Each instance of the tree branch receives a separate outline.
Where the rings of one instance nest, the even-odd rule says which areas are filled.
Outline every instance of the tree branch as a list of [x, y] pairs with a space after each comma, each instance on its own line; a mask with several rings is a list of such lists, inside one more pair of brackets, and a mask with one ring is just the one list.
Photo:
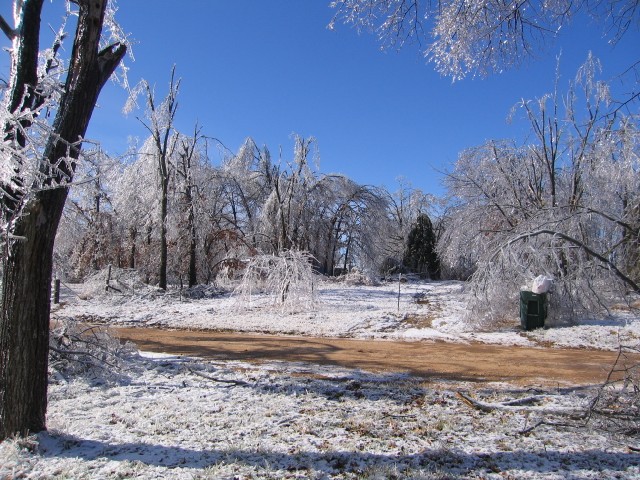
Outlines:
[[560, 232], [544, 229], [531, 232], [526, 232], [512, 239], [495, 251], [491, 257], [491, 261], [499, 254], [501, 250], [521, 240], [542, 235], [548, 235], [560, 238], [580, 248], [590, 256], [595, 258], [604, 264], [613, 271], [615, 275], [631, 288], [635, 293], [640, 293], [640, 287], [631, 279], [623, 273], [609, 260], [596, 252], [580, 241]]
[[568, 416], [577, 419], [583, 419], [586, 415], [585, 409], [577, 408], [549, 408], [530, 406], [529, 405], [537, 403], [542, 400], [539, 396], [535, 396], [503, 403], [488, 403], [479, 401], [459, 391], [457, 394], [465, 404], [475, 409], [488, 413], [498, 410], [501, 411], [513, 411], [525, 413], [536, 413], [560, 416]]
[[192, 369], [188, 368], [189, 372], [195, 375], [206, 379], [214, 382], [223, 383], [239, 386], [249, 386], [249, 383], [239, 380], [228, 380], [216, 378]]
[[8, 39], [12, 41], [18, 34], [18, 32], [14, 29], [12, 29], [2, 16], [1, 14], [0, 16], [0, 28], [4, 34], [8, 37]]
[[109, 46], [99, 52], [97, 61], [101, 76], [101, 82], [104, 83], [113, 73], [126, 53], [127, 49], [126, 45], [120, 43], [116, 43]]

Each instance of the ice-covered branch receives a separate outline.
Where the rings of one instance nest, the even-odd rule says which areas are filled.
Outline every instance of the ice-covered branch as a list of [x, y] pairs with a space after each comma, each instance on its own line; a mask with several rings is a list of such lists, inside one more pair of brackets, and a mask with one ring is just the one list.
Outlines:
[[640, 287], [634, 281], [619, 270], [614, 263], [602, 255], [592, 249], [583, 242], [568, 235], [561, 232], [547, 229], [543, 229], [521, 234], [511, 239], [495, 251], [489, 261], [493, 261], [501, 252], [511, 245], [524, 240], [542, 235], [560, 238], [579, 248], [589, 255], [602, 263], [635, 292], [640, 294]]

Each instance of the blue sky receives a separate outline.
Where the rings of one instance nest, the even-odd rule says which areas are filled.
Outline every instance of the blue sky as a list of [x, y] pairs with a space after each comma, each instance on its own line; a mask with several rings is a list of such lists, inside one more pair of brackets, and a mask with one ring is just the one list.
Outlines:
[[[134, 84], [142, 77], [155, 85], [158, 98], [164, 97], [173, 64], [182, 81], [176, 127], [186, 133], [192, 132], [197, 120], [206, 135], [219, 139], [234, 152], [248, 135], [269, 147], [275, 159], [281, 147], [284, 161], [292, 159], [292, 133], [317, 138], [322, 173], [343, 173], [360, 183], [396, 189], [396, 178], [402, 176], [418, 188], [441, 195], [441, 171], [450, 168], [461, 150], [493, 139], [523, 137], [524, 123], [509, 124], [505, 121], [510, 109], [519, 99], [538, 97], [552, 89], [557, 55], [561, 50], [562, 85], [566, 85], [590, 50], [600, 57], [605, 67], [605, 77], [614, 77], [636, 60], [640, 38], [637, 29], [627, 34], [623, 42], [613, 49], [602, 35], [604, 27], [584, 19], [565, 29], [555, 43], [523, 67], [484, 79], [467, 79], [454, 83], [436, 73], [415, 48], [382, 52], [374, 35], [357, 33], [353, 28], [342, 24], [332, 31], [325, 28], [333, 16], [327, 0], [181, 0], [139, 0], [119, 2], [118, 20], [132, 38], [135, 61], [128, 60], [130, 83]], [[135, 116], [144, 114], [141, 110], [125, 117], [120, 113], [126, 95], [119, 87], [109, 84], [103, 92], [87, 136], [102, 142], [109, 153], [124, 153], [130, 135], [143, 139], [146, 133]], [[0, 9], [5, 18], [10, 18], [8, 0]], [[0, 60], [1, 71], [8, 68], [8, 54]], [[48, 12], [45, 19], [52, 22], [55, 16]], [[54, 9], [47, 1], [44, 8]]]

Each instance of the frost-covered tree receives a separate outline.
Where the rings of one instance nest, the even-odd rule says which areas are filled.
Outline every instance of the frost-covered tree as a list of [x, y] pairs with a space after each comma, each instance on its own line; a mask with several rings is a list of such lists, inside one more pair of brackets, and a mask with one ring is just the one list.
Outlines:
[[308, 229], [311, 212], [309, 208], [311, 197], [317, 181], [317, 175], [309, 163], [317, 161], [317, 152], [314, 138], [305, 139], [296, 136], [294, 140], [294, 159], [284, 167], [279, 164], [266, 171], [266, 185], [271, 189], [262, 210], [260, 233], [263, 237], [269, 241], [274, 252], [284, 251], [291, 249], [307, 249], [309, 240]]
[[334, 275], [344, 269], [344, 264], [349, 258], [347, 245], [349, 241], [348, 229], [351, 207], [364, 192], [365, 188], [345, 176], [339, 175], [330, 175], [320, 178], [316, 186], [311, 208], [316, 214], [311, 226], [310, 244], [309, 248], [318, 262], [317, 268], [320, 272], [327, 275]]
[[311, 307], [315, 301], [314, 275], [312, 267], [314, 259], [306, 252], [295, 250], [288, 250], [273, 254], [259, 254], [248, 260], [240, 283], [236, 289], [236, 293], [244, 306], [251, 305], [252, 296], [258, 293], [265, 293], [271, 298], [272, 304], [282, 310], [293, 311]]
[[179, 245], [187, 244], [186, 255], [181, 253], [186, 249], [182, 249], [177, 258], [188, 257], [188, 287], [197, 285], [197, 275], [196, 252], [197, 243], [196, 224], [196, 197], [197, 193], [194, 175], [195, 166], [197, 159], [197, 146], [200, 135], [197, 125], [192, 138], [181, 138], [178, 143], [176, 174], [177, 191], [179, 196], [179, 202], [181, 217], [179, 224], [180, 229], [179, 240]]
[[264, 240], [259, 231], [261, 211], [269, 192], [268, 184], [273, 174], [270, 153], [266, 147], [260, 149], [251, 138], [247, 138], [236, 154], [226, 156], [220, 168], [209, 167], [206, 182], [207, 193], [203, 209], [203, 215], [206, 220], [208, 228], [203, 233], [203, 253], [207, 263], [208, 277], [215, 275], [218, 267], [239, 267], [239, 260], [255, 253], [257, 245]]
[[2, 32], [12, 41], [9, 87], [5, 90], [0, 110], [0, 120], [3, 130], [0, 183], [3, 234], [1, 315], [0, 322], [0, 440], [12, 435], [22, 435], [44, 429], [47, 400], [47, 367], [49, 335], [50, 293], [54, 240], [71, 181], [82, 152], [83, 139], [99, 93], [124, 56], [127, 47], [116, 39], [103, 37], [102, 32], [107, 10], [107, 24], [112, 24], [108, 0], [78, 0], [71, 2], [78, 7], [75, 34], [69, 58], [65, 63], [57, 55], [64, 38], [63, 33], [59, 34], [52, 49], [40, 54], [39, 47], [43, 0], [22, 0], [14, 2], [14, 26], [1, 19]]
[[380, 189], [356, 184], [354, 183], [353, 188], [344, 195], [341, 211], [341, 220], [335, 231], [335, 238], [337, 246], [337, 254], [334, 260], [336, 265], [340, 266], [343, 272], [349, 271], [353, 265], [369, 276], [375, 276], [379, 273], [381, 265], [384, 260], [385, 237], [379, 234], [386, 230], [385, 225], [387, 221], [387, 204], [385, 196]]
[[584, 0], [576, 2], [569, 0], [504, 2], [500, 0], [442, 0], [431, 2], [416, 0], [333, 0], [330, 5], [337, 10], [330, 25], [332, 29], [339, 20], [358, 28], [375, 32], [385, 47], [400, 48], [408, 43], [418, 44], [425, 57], [434, 64], [437, 71], [455, 79], [460, 79], [470, 74], [483, 75], [521, 64], [525, 60], [539, 55], [563, 26], [572, 20], [578, 13], [586, 11], [602, 25], [603, 33], [608, 33], [614, 44], [630, 28], [638, 28], [640, 7], [637, 0], [619, 0], [612, 1]]
[[477, 305], [493, 309], [495, 314], [502, 315], [515, 308], [517, 290], [542, 273], [555, 279], [554, 314], [570, 317], [577, 311], [604, 309], [613, 301], [623, 299], [628, 292], [639, 293], [637, 273], [640, 192], [638, 116], [611, 113], [613, 106], [607, 85], [597, 79], [600, 63], [590, 56], [569, 86], [569, 94], [563, 98], [557, 93], [519, 104], [531, 126], [534, 142], [520, 146], [510, 142], [492, 142], [464, 151], [446, 182], [455, 202], [447, 218], [445, 234], [440, 244], [442, 259], [450, 267], [470, 257], [477, 269], [473, 277], [473, 285], [484, 298]]
[[191, 136], [179, 134], [177, 141], [178, 145], [175, 152], [175, 173], [171, 187], [171, 202], [173, 206], [169, 219], [171, 244], [172, 248], [170, 266], [174, 273], [180, 278], [186, 277], [189, 287], [195, 286], [198, 282], [198, 274], [201, 262], [197, 262], [200, 254], [199, 240], [204, 237], [204, 232], [208, 228], [206, 219], [203, 214], [204, 201], [206, 197], [215, 194], [215, 188], [207, 183], [207, 173], [205, 167], [208, 163], [205, 140], [200, 127], [196, 125]]
[[142, 81], [139, 88], [143, 90], [146, 103], [146, 120], [141, 120], [143, 124], [150, 134], [149, 138], [140, 154], [149, 156], [154, 159], [157, 170], [157, 183], [159, 191], [159, 220], [158, 224], [160, 236], [159, 247], [159, 259], [158, 286], [162, 289], [167, 289], [167, 271], [168, 247], [167, 242], [168, 218], [169, 185], [171, 174], [171, 158], [177, 146], [177, 135], [174, 129], [175, 117], [178, 105], [177, 101], [180, 85], [180, 80], [175, 78], [175, 65], [172, 70], [169, 85], [169, 90], [164, 100], [158, 104], [153, 89], [147, 81]]
[[138, 268], [148, 277], [155, 276], [158, 270], [157, 265], [157, 251], [156, 244], [152, 245], [152, 235], [156, 228], [159, 216], [158, 189], [153, 187], [158, 184], [157, 179], [157, 169], [153, 156], [145, 155], [145, 145], [131, 156], [132, 160], [123, 166], [117, 177], [114, 181], [112, 201], [115, 215], [121, 232], [121, 241], [123, 253], [123, 267]]
[[111, 158], [99, 148], [85, 152], [85, 160], [77, 166], [74, 185], [67, 200], [54, 248], [57, 275], [70, 275], [75, 279], [82, 279], [89, 271], [100, 269], [110, 264], [120, 265], [122, 253], [121, 234], [118, 221], [114, 214], [112, 199], [112, 187], [121, 171], [119, 160]]

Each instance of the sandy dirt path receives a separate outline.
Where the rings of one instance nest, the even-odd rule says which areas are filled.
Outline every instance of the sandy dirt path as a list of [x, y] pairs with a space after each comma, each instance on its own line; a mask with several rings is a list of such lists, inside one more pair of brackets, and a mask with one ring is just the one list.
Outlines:
[[376, 372], [403, 372], [425, 378], [480, 382], [503, 381], [524, 385], [542, 384], [553, 385], [577, 384], [582, 385], [603, 383], [615, 360], [616, 352], [579, 349], [530, 348], [476, 344], [435, 343], [416, 341], [396, 341], [280, 336], [238, 333], [170, 330], [145, 328], [115, 328], [121, 339], [135, 343], [140, 350], [218, 359], [258, 362], [278, 360], [340, 366]]

